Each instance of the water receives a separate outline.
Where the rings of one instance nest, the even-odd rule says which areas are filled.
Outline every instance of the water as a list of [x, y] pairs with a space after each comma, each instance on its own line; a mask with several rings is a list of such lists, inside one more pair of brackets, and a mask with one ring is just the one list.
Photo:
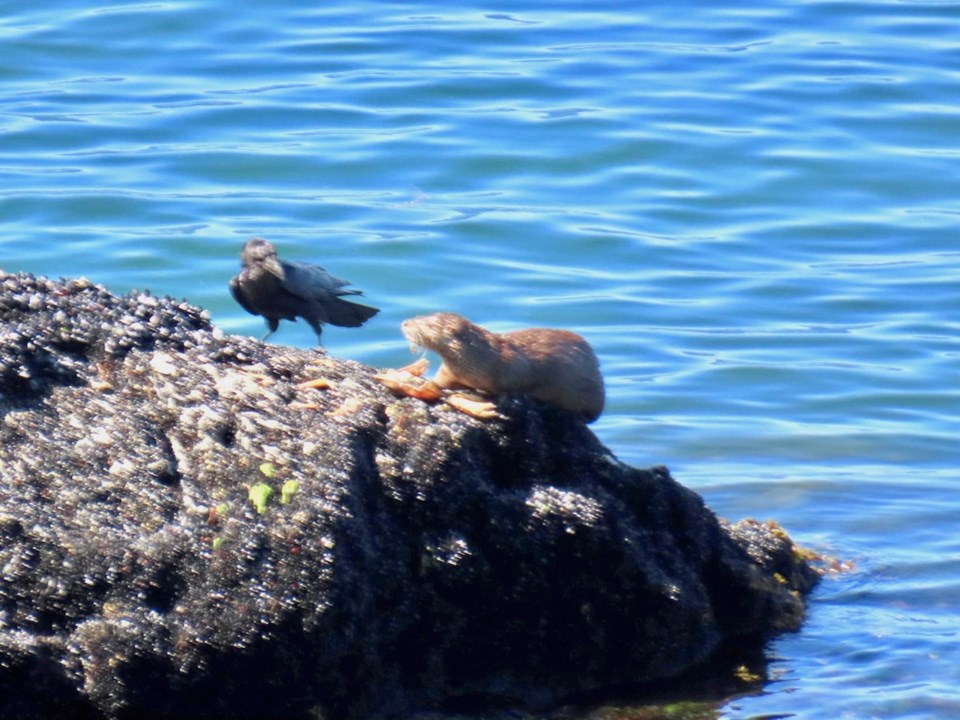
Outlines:
[[[410, 315], [439, 310], [457, 311], [498, 331], [534, 325], [570, 327], [588, 337], [600, 355], [608, 382], [609, 409], [593, 428], [614, 453], [637, 466], [663, 462], [725, 517], [775, 517], [801, 542], [852, 563], [854, 570], [826, 579], [815, 594], [804, 630], [771, 643], [770, 681], [760, 694], [728, 700], [717, 711], [722, 718], [950, 718], [960, 716], [958, 360], [960, 356], [960, 180], [960, 2], [772, 2], [752, 7], [729, 2], [631, 8], [613, 0], [442, 4], [390, 2], [340, 4], [169, 2], [130, 3], [54, 0], [38, 4], [6, 3], [0, 16], [0, 267], [51, 275], [85, 275], [117, 292], [143, 288], [200, 303], [227, 332], [261, 335], [263, 322], [236, 307], [225, 288], [246, 237], [262, 234], [291, 258], [316, 260], [363, 289], [384, 311], [362, 330], [327, 329], [327, 350], [376, 365], [397, 366], [411, 360], [397, 325]], [[274, 340], [307, 348], [315, 339], [305, 323], [285, 326]]]

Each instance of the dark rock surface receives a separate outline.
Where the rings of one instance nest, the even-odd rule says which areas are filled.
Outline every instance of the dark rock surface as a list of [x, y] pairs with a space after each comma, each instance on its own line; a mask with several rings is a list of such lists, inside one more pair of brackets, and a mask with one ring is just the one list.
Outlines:
[[[547, 706], [579, 691], [671, 676], [701, 664], [729, 645], [760, 646], [771, 635], [800, 626], [806, 593], [816, 577], [778, 527], [747, 522], [728, 527], [662, 468], [639, 470], [618, 462], [583, 423], [521, 397], [500, 400], [506, 422], [480, 422], [443, 406], [394, 397], [372, 378], [373, 368], [323, 355], [220, 334], [198, 308], [140, 292], [119, 298], [84, 280], [57, 280], [0, 274], [0, 716], [21, 718], [362, 718], [436, 709], [459, 699], [517, 707]], [[249, 498], [250, 486], [269, 485], [275, 492], [260, 513]], [[329, 389], [299, 388], [297, 384], [319, 375], [330, 381]], [[281, 488], [292, 480], [299, 489], [281, 502]]]

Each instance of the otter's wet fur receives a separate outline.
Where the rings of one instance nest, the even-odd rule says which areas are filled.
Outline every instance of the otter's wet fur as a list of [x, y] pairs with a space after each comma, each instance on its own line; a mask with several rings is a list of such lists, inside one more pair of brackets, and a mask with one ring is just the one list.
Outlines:
[[443, 362], [433, 381], [443, 388], [469, 388], [493, 394], [521, 394], [542, 400], [578, 415], [588, 422], [595, 420], [603, 411], [605, 400], [604, 385], [597, 357], [585, 339], [570, 331], [545, 328], [531, 328], [500, 334], [494, 333], [454, 313], [438, 313], [405, 320], [401, 329], [411, 343], [437, 353]]

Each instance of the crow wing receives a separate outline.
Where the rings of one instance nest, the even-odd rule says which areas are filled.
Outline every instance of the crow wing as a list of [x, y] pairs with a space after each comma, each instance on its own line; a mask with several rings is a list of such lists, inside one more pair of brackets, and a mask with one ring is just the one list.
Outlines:
[[345, 295], [361, 295], [361, 291], [354, 289], [342, 290], [350, 282], [331, 275], [321, 266], [313, 264], [281, 261], [285, 276], [281, 281], [283, 288], [292, 294], [304, 299], [320, 299]]

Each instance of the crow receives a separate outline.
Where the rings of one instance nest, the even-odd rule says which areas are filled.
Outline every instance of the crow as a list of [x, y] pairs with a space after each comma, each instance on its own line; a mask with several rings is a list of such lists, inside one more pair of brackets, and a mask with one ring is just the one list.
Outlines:
[[242, 268], [239, 274], [231, 279], [229, 285], [233, 297], [248, 313], [265, 317], [268, 329], [263, 341], [277, 330], [281, 319], [296, 321], [297, 316], [305, 319], [314, 330], [320, 344], [323, 322], [343, 327], [358, 327], [377, 313], [380, 309], [346, 301], [342, 296], [362, 295], [361, 290], [343, 289], [349, 282], [330, 275], [323, 267], [313, 264], [280, 260], [273, 245], [262, 238], [251, 238], [241, 252]]

